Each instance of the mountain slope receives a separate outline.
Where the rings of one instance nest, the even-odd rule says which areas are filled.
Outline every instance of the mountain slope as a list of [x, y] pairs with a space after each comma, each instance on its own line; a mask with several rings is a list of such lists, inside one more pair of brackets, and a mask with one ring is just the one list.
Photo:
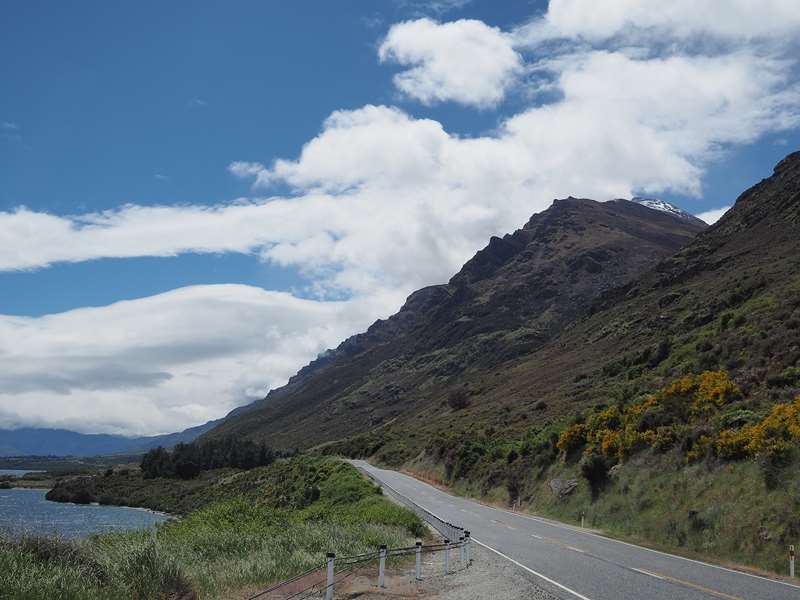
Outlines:
[[584, 199], [570, 198], [556, 201], [548, 210], [533, 216], [523, 228], [502, 238], [493, 238], [445, 285], [432, 286], [413, 293], [397, 314], [370, 327], [368, 331], [345, 341], [334, 351], [299, 372], [284, 388], [273, 391], [247, 414], [229, 418], [207, 435], [235, 434], [264, 439], [277, 446], [307, 447], [386, 425], [396, 420], [412, 418], [424, 411], [437, 421], [443, 399], [456, 387], [467, 386], [467, 393], [479, 397], [495, 384], [499, 366], [511, 364], [545, 346], [572, 322], [586, 316], [600, 297], [628, 283], [689, 242], [705, 225], [701, 221], [687, 219], [625, 200], [602, 203]]
[[[515, 371], [521, 375], [518, 384], [542, 397], [582, 399], [622, 395], [622, 399], [652, 389], [671, 379], [687, 373], [711, 369], [728, 369], [754, 400], [776, 401], [789, 399], [799, 391], [796, 382], [778, 385], [781, 374], [797, 365], [800, 354], [800, 168], [800, 153], [793, 153], [774, 169], [774, 174], [741, 195], [731, 210], [716, 224], [705, 231], [684, 248], [628, 287], [603, 300], [593, 315], [559, 338], [559, 344], [529, 357]], [[637, 357], [660, 344], [663, 355], [656, 365], [651, 360], [636, 364]], [[497, 393], [512, 393], [514, 383], [502, 387]], [[564, 376], [564, 371], [582, 376], [578, 382]]]

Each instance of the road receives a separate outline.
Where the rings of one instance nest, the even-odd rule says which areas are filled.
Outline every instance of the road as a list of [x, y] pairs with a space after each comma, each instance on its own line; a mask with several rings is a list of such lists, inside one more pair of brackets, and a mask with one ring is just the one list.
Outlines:
[[363, 461], [352, 461], [354, 465], [370, 473], [373, 477], [442, 519], [458, 524], [471, 532], [473, 540], [512, 561], [535, 577], [542, 586], [564, 600], [800, 600], [800, 586], [747, 574], [610, 539], [582, 529], [548, 520], [492, 508], [464, 498], [453, 496], [405, 474], [377, 468]]

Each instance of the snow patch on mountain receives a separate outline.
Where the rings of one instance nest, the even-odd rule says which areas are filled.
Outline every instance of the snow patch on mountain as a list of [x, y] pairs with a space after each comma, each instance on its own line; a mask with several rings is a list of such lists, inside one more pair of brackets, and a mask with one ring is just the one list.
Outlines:
[[631, 201], [636, 203], [641, 204], [649, 208], [672, 214], [681, 218], [689, 220], [696, 220], [695, 216], [678, 207], [663, 200], [655, 198], [634, 197]]

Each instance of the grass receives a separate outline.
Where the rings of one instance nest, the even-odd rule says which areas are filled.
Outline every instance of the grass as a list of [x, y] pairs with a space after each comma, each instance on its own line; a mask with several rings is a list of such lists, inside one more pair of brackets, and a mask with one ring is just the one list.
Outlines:
[[166, 598], [193, 590], [201, 598], [218, 598], [240, 589], [261, 587], [322, 564], [326, 551], [348, 556], [374, 550], [382, 543], [394, 547], [409, 545], [426, 530], [415, 514], [387, 500], [376, 487], [362, 478], [352, 466], [332, 459], [298, 457], [243, 474], [227, 474], [227, 482], [215, 484], [231, 493], [227, 500], [218, 500], [219, 489], [203, 496], [209, 501], [180, 520], [165, 523], [154, 530], [104, 534], [75, 542], [50, 538], [0, 538], [0, 587], [4, 600], [57, 599], [96, 600], [114, 598], [138, 600]]
[[[593, 499], [588, 486], [583, 481], [571, 496], [559, 500], [547, 488], [546, 480], [533, 487], [529, 507], [538, 513], [571, 523], [580, 523], [580, 514], [585, 512], [588, 526], [600, 529], [612, 535], [681, 554], [754, 567], [785, 574], [787, 547], [800, 541], [800, 479], [795, 468], [785, 469], [781, 486], [770, 490], [765, 484], [760, 465], [752, 460], [709, 467], [706, 463], [679, 467], [680, 457], [647, 453], [624, 464], [612, 477], [597, 498]], [[547, 477], [580, 478], [574, 467], [564, 464], [551, 472]]]
[[[721, 372], [709, 372], [683, 378], [642, 400], [632, 401], [622, 407], [603, 403], [559, 425], [534, 426], [515, 439], [492, 427], [444, 432], [429, 440], [425, 451], [403, 465], [414, 472], [449, 485], [454, 492], [502, 505], [520, 504], [533, 512], [576, 524], [584, 512], [590, 525], [613, 535], [679, 554], [785, 573], [787, 546], [800, 544], [800, 425], [798, 403], [761, 405], [741, 396], [740, 389]], [[550, 488], [554, 479], [575, 479], [579, 486], [563, 499]], [[777, 383], [797, 377], [794, 369], [781, 371]]]

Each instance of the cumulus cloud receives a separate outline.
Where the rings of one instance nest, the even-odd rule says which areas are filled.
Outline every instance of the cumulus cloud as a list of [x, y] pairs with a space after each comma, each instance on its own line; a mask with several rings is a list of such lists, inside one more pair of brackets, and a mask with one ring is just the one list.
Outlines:
[[[636, 10], [598, 31], [566, 9], [579, 3], [553, 1], [547, 15], [517, 32], [502, 32], [484, 25], [440, 24], [425, 20], [401, 24], [390, 32], [380, 50], [383, 58], [403, 63], [411, 95], [426, 102], [452, 100], [484, 107], [498, 101], [506, 89], [500, 71], [513, 78], [521, 62], [513, 47], [525, 48], [526, 70], [546, 94], [531, 97], [528, 107], [501, 118], [493, 131], [470, 137], [455, 135], [437, 120], [415, 117], [395, 107], [367, 105], [357, 109], [334, 111], [296, 156], [265, 162], [233, 162], [228, 169], [264, 195], [212, 205], [124, 206], [106, 212], [68, 216], [20, 208], [0, 213], [0, 270], [20, 270], [94, 259], [224, 252], [247, 253], [300, 271], [307, 279], [309, 300], [238, 286], [192, 288], [148, 299], [32, 319], [0, 317], [0, 352], [5, 363], [0, 385], [0, 414], [29, 424], [46, 418], [87, 429], [151, 433], [191, 425], [215, 416], [283, 381], [316, 353], [396, 309], [406, 294], [422, 286], [447, 280], [491, 236], [515, 229], [557, 197], [571, 195], [604, 199], [673, 192], [699, 196], [705, 167], [730, 147], [798, 126], [800, 99], [792, 39], [763, 41], [754, 33], [735, 45], [716, 44], [707, 51], [682, 40], [693, 31], [732, 36], [737, 28], [704, 20], [702, 8], [649, 23]], [[463, 77], [476, 73], [468, 61], [456, 61], [470, 52], [496, 52], [503, 69], [494, 71], [494, 93]], [[657, 49], [630, 32], [658, 26], [662, 31]], [[403, 37], [411, 30], [426, 33], [418, 40]], [[717, 216], [710, 211], [699, 216], [710, 223]], [[608, 1], [612, 14], [625, 3]], [[782, 3], [765, 4], [768, 12]], [[275, 189], [291, 191], [276, 197]]]
[[296, 158], [275, 160], [269, 167], [256, 163], [233, 163], [230, 171], [265, 188], [278, 183], [294, 189], [292, 196], [241, 200], [210, 206], [126, 206], [106, 212], [68, 217], [21, 209], [0, 214], [0, 270], [29, 269], [64, 261], [80, 261], [103, 257], [169, 256], [187, 252], [247, 252], [304, 271], [320, 295], [365, 294], [378, 289], [407, 290], [446, 279], [491, 235], [514, 229], [557, 196], [578, 195], [601, 199], [671, 191], [698, 195], [704, 166], [723, 146], [751, 142], [764, 133], [797, 125], [800, 95], [781, 62], [744, 50], [726, 56], [678, 56], [642, 59], [619, 52], [597, 50], [561, 59], [553, 81], [562, 96], [558, 101], [529, 108], [503, 121], [493, 134], [469, 138], [452, 135], [438, 121], [412, 117], [397, 108], [370, 105], [355, 110], [334, 112]]
[[444, 101], [451, 101], [484, 108], [495, 105], [501, 101], [522, 70], [521, 56], [514, 50], [512, 37], [497, 28], [488, 26], [481, 21], [464, 19], [444, 24], [424, 18], [393, 25], [379, 49], [379, 58], [385, 62], [394, 62], [410, 68], [394, 76], [394, 85], [404, 93], [427, 104]]
[[732, 206], [726, 206], [720, 208], [712, 209], [703, 212], [696, 215], [696, 216], [710, 225], [716, 223]]
[[545, 39], [558, 38], [570, 39], [581, 38], [596, 41], [619, 36], [637, 38], [643, 34], [663, 36], [685, 38], [701, 35], [722, 39], [750, 39], [765, 38], [769, 40], [795, 34], [800, 26], [800, 12], [794, 0], [706, 0], [700, 3], [693, 0], [605, 0], [601, 3], [594, 0], [550, 0], [546, 14], [520, 29], [523, 39], [537, 43]]
[[80, 431], [102, 431], [127, 434], [144, 434], [173, 431], [217, 417], [242, 403], [263, 396], [267, 389], [283, 384], [302, 365], [353, 331], [367, 327], [374, 315], [397, 303], [398, 298], [376, 298], [347, 302], [318, 302], [242, 285], [214, 285], [183, 288], [148, 298], [119, 302], [106, 307], [85, 308], [37, 318], [0, 316], [0, 353], [4, 365], [0, 373], [0, 427], [35, 425], [65, 427]]

